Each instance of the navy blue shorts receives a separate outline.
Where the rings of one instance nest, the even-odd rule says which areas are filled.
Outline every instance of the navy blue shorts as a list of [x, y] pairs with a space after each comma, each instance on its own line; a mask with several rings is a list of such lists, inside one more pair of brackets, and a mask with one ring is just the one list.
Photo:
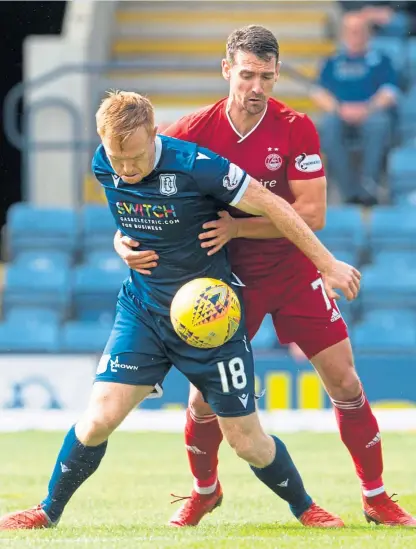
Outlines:
[[129, 282], [125, 282], [119, 294], [114, 325], [96, 372], [96, 381], [105, 381], [136, 385], [160, 386], [173, 365], [187, 377], [189, 381], [199, 389], [215, 413], [220, 416], [235, 417], [251, 414], [255, 409], [254, 364], [252, 351], [246, 330], [243, 316], [238, 330], [231, 340], [221, 347], [210, 349], [201, 349], [190, 346], [181, 340], [172, 327], [169, 317], [151, 311], [131, 293]]

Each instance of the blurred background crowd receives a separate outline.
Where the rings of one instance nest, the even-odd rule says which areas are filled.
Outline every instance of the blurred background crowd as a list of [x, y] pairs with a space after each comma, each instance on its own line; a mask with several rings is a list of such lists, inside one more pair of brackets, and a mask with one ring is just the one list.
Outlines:
[[[105, 207], [101, 191], [89, 172], [89, 159], [96, 144], [92, 118], [103, 91], [111, 87], [139, 91], [153, 100], [161, 128], [199, 107], [217, 101], [228, 92], [219, 70], [227, 35], [234, 28], [252, 23], [263, 24], [275, 32], [281, 47], [282, 74], [275, 88], [275, 97], [310, 115], [318, 126], [328, 179], [329, 205], [327, 225], [319, 236], [338, 256], [358, 266], [363, 272], [362, 296], [352, 305], [341, 303], [341, 311], [349, 323], [356, 352], [376, 357], [406, 355], [410, 361], [416, 351], [416, 163], [416, 2], [330, 1], [209, 2], [204, 0], [192, 2], [1, 2], [2, 24], [13, 19], [22, 37], [36, 32], [43, 36], [28, 36], [10, 69], [16, 80], [3, 82], [3, 139], [11, 154], [3, 156], [1, 169], [3, 205], [0, 353], [100, 353], [109, 333], [118, 288], [127, 270], [112, 249], [113, 223]], [[266, 320], [253, 343], [257, 351], [286, 352], [279, 347], [270, 321]], [[303, 356], [292, 348], [294, 358], [301, 360]], [[23, 85], [17, 86], [20, 68]], [[17, 6], [26, 3], [24, 15]]]

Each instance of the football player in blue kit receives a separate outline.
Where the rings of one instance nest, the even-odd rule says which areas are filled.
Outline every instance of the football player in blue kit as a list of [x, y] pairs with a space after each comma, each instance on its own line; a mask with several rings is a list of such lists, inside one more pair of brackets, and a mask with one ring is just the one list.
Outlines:
[[277, 437], [267, 435], [261, 427], [255, 407], [253, 358], [243, 318], [236, 333], [229, 342], [215, 349], [202, 349], [189, 346], [176, 335], [170, 321], [170, 304], [177, 290], [185, 283], [197, 277], [210, 277], [222, 280], [238, 289], [242, 282], [233, 277], [225, 249], [210, 257], [201, 247], [198, 237], [202, 225], [213, 218], [221, 205], [229, 204], [255, 215], [267, 215], [280, 231], [304, 252], [321, 272], [328, 295], [333, 296], [337, 287], [350, 299], [354, 299], [359, 291], [360, 273], [350, 266], [335, 259], [285, 200], [271, 193], [237, 166], [208, 150], [188, 142], [157, 135], [153, 107], [147, 99], [133, 92], [113, 92], [103, 101], [96, 115], [97, 129], [102, 141], [93, 158], [93, 172], [102, 185], [117, 226], [124, 234], [141, 242], [142, 248], [155, 250], [158, 256], [158, 266], [149, 278], [132, 271], [120, 290], [113, 329], [97, 369], [96, 378], [87, 410], [66, 435], [49, 483], [47, 497], [34, 508], [9, 514], [0, 519], [0, 529], [43, 528], [56, 525], [72, 495], [97, 469], [105, 453], [109, 436], [133, 409], [161, 383], [173, 364], [199, 389], [218, 416], [225, 438], [238, 455], [249, 463], [256, 476], [273, 491], [288, 502], [294, 515], [299, 518], [312, 503], [299, 474], [284, 445]]

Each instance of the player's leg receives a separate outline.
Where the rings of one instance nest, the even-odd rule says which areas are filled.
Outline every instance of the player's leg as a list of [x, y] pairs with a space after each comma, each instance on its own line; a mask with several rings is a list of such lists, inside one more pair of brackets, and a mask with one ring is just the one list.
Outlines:
[[[205, 400], [201, 393], [195, 386], [191, 385], [188, 408], [186, 412], [185, 443], [190, 468], [194, 478], [194, 488], [189, 499], [173, 516], [169, 523], [173, 526], [182, 526], [195, 525], [222, 500], [222, 489], [218, 479], [218, 453], [223, 437], [216, 414]], [[264, 308], [259, 294], [243, 290], [248, 332], [250, 339], [255, 335], [265, 315]]]
[[334, 406], [335, 413], [341, 437], [353, 460], [362, 488], [366, 512], [379, 522], [416, 525], [416, 521], [401, 509], [386, 495], [382, 481], [383, 463], [381, 442], [379, 428], [356, 371], [347, 328], [340, 314], [336, 303], [327, 297], [318, 273], [312, 282], [304, 280], [304, 290], [274, 317], [274, 321], [280, 340], [284, 343], [295, 342], [310, 360], [321, 378]]
[[[218, 480], [218, 452], [223, 436], [216, 416], [197, 388], [192, 385], [190, 387], [189, 403], [186, 412], [185, 439], [185, 446], [191, 471], [194, 478], [194, 491], [201, 496], [208, 496], [216, 491]], [[204, 501], [203, 497], [197, 499]]]
[[349, 451], [354, 463], [357, 474], [362, 486], [364, 513], [368, 521], [390, 525], [400, 525], [416, 527], [416, 519], [406, 512], [386, 494], [382, 478], [383, 466], [383, 458], [380, 431], [376, 420], [355, 369], [352, 351], [349, 339], [345, 339], [311, 357], [311, 361], [320, 376], [333, 403], [341, 438]]
[[[256, 476], [278, 495], [289, 503], [291, 509], [303, 524], [318, 526], [343, 526], [342, 521], [315, 505], [305, 490], [300, 476], [284, 444], [276, 437], [271, 437], [265, 434], [261, 427], [255, 410], [254, 367], [252, 351], [242, 324], [232, 340], [220, 348], [205, 350], [187, 348], [182, 345], [176, 346], [175, 351], [182, 354], [173, 356], [172, 360], [194, 385], [200, 389], [213, 410], [219, 417], [220, 425], [227, 440], [239, 456], [252, 465], [252, 469]], [[320, 523], [306, 520], [309, 514], [320, 515]]]
[[65, 438], [57, 459], [49, 484], [47, 497], [41, 503], [42, 508], [51, 522], [56, 524], [73, 494], [97, 469], [105, 453], [108, 439], [111, 434], [134, 408], [153, 390], [153, 386], [138, 386], [107, 382], [95, 382], [87, 410], [75, 426], [71, 428]]
[[97, 369], [96, 379], [87, 410], [76, 425], [70, 429], [65, 438], [57, 459], [48, 487], [47, 497], [35, 508], [7, 515], [0, 520], [0, 530], [43, 528], [57, 524], [65, 507], [74, 493], [97, 469], [106, 451], [108, 437], [132, 410], [152, 391], [155, 384], [160, 383], [169, 368], [169, 363], [160, 348], [157, 336], [146, 322], [145, 315], [133, 310], [133, 306], [123, 294], [124, 288], [120, 295], [115, 322], [111, 335]]

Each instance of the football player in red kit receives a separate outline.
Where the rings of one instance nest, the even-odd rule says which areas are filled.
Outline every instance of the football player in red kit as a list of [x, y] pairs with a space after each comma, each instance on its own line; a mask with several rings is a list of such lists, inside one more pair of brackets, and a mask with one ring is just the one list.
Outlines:
[[[366, 520], [388, 525], [416, 526], [416, 520], [387, 495], [382, 481], [383, 463], [379, 428], [356, 372], [348, 332], [333, 295], [327, 295], [319, 273], [311, 262], [276, 230], [267, 218], [242, 217], [235, 212], [219, 212], [219, 219], [205, 224], [201, 236], [201, 244], [210, 255], [228, 243], [233, 271], [242, 282], [248, 332], [251, 338], [255, 335], [265, 315], [271, 313], [280, 343], [296, 343], [315, 367], [332, 401], [342, 440], [350, 452], [362, 489], [363, 508]], [[326, 199], [326, 181], [321, 159], [318, 134], [310, 118], [271, 98], [273, 87], [278, 78], [280, 65], [278, 44], [273, 34], [263, 27], [252, 25], [233, 32], [228, 38], [226, 57], [222, 62], [222, 75], [230, 84], [229, 97], [183, 118], [165, 130], [166, 135], [194, 142], [227, 158], [255, 176], [266, 188], [288, 200], [313, 230], [318, 230], [325, 225]], [[176, 526], [196, 525], [204, 515], [214, 509], [223, 496], [217, 473], [218, 451], [222, 436], [216, 417], [196, 389], [192, 386], [187, 414], [185, 442], [194, 481], [194, 489], [190, 497], [172, 518], [170, 524]], [[131, 268], [148, 275], [156, 264], [153, 252], [131, 251], [135, 243], [116, 235], [115, 249]], [[310, 525], [320, 525], [318, 516]]]

